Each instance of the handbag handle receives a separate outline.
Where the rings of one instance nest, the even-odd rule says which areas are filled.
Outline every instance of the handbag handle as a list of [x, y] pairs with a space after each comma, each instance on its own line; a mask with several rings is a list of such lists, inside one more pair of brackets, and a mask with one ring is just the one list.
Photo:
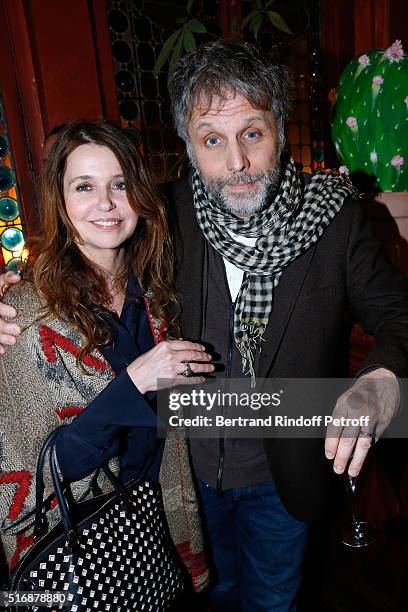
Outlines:
[[[67, 542], [71, 550], [75, 550], [79, 545], [75, 524], [65, 495], [63, 489], [63, 484], [59, 476], [56, 463], [55, 450], [55, 442], [56, 434], [61, 428], [61, 427], [54, 431], [54, 436], [47, 438], [45, 445], [50, 449], [49, 460], [50, 470], [55, 492], [57, 498], [61, 518], [67, 538]], [[102, 469], [111, 483], [120, 498], [126, 512], [130, 512], [129, 499], [129, 495], [127, 489], [115, 474], [111, 470], [106, 463], [101, 469]], [[159, 440], [149, 458], [144, 464], [135, 479], [139, 480], [145, 477], [157, 457], [160, 450], [163, 444], [163, 440]], [[42, 466], [44, 463], [45, 452], [40, 454], [42, 461]]]
[[36, 470], [36, 504], [34, 530], [34, 538], [37, 539], [46, 533], [48, 529], [48, 523], [46, 513], [46, 509], [43, 503], [44, 491], [45, 489], [43, 476], [45, 460], [47, 452], [53, 444], [58, 433], [66, 425], [62, 425], [49, 434], [43, 444], [39, 454]]
[[[129, 496], [126, 488], [121, 481], [112, 471], [107, 463], [101, 468], [116, 491], [118, 493], [125, 508], [125, 511], [130, 510], [128, 506]], [[159, 440], [145, 463], [141, 468], [133, 480], [142, 480], [146, 478], [146, 476], [157, 458], [161, 448], [163, 445], [163, 440]]]

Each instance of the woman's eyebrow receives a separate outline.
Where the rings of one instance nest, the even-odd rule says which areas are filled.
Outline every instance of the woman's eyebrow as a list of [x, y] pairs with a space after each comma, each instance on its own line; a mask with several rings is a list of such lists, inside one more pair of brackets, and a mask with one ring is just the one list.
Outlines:
[[[91, 175], [79, 175], [81, 176], [73, 177], [69, 182], [69, 184], [71, 184], [76, 181], [79, 180], [88, 180], [93, 178], [93, 176]], [[124, 177], [123, 173], [119, 173], [112, 176], [111, 178], [117, 179], [118, 178], [122, 178]]]

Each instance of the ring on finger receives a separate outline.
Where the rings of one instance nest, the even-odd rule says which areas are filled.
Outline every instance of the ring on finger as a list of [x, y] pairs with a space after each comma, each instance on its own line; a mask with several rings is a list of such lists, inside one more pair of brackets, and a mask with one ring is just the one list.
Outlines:
[[360, 437], [369, 438], [373, 439], [375, 436], [375, 434], [370, 432], [364, 431], [360, 431], [359, 436]]
[[184, 369], [182, 373], [182, 376], [186, 377], [186, 378], [191, 376], [193, 373], [193, 372], [189, 363], [187, 362], [186, 361]]

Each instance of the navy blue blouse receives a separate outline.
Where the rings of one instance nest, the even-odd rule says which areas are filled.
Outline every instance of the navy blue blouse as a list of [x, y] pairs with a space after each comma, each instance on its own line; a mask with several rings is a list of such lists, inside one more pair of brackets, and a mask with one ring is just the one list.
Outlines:
[[[117, 375], [72, 423], [62, 429], [56, 441], [56, 453], [60, 469], [64, 477], [70, 480], [78, 480], [102, 465], [112, 456], [120, 456], [120, 478], [124, 482], [138, 475], [148, 463], [158, 445], [156, 433], [155, 393], [141, 394], [128, 375], [126, 368], [135, 358], [154, 347], [154, 342], [143, 299], [134, 300], [141, 292], [140, 287], [133, 277], [129, 277], [125, 300], [120, 318], [108, 314], [115, 337], [110, 345], [102, 348], [101, 352]], [[146, 477], [157, 480], [164, 443], [162, 443]]]

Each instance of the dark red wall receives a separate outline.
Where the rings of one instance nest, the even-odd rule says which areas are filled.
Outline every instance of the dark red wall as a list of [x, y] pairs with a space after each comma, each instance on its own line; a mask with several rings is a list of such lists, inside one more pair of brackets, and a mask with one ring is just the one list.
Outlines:
[[[42, 163], [42, 149], [45, 135], [57, 125], [76, 118], [106, 118], [113, 121], [119, 121], [112, 64], [106, 5], [104, 0], [0, 0], [1, 46], [3, 50], [0, 69], [0, 87], [4, 100], [17, 170], [17, 178], [21, 188], [28, 180], [27, 159], [35, 177], [39, 174]], [[35, 206], [35, 191], [28, 195], [22, 187], [21, 194], [26, 220], [30, 217]]]

